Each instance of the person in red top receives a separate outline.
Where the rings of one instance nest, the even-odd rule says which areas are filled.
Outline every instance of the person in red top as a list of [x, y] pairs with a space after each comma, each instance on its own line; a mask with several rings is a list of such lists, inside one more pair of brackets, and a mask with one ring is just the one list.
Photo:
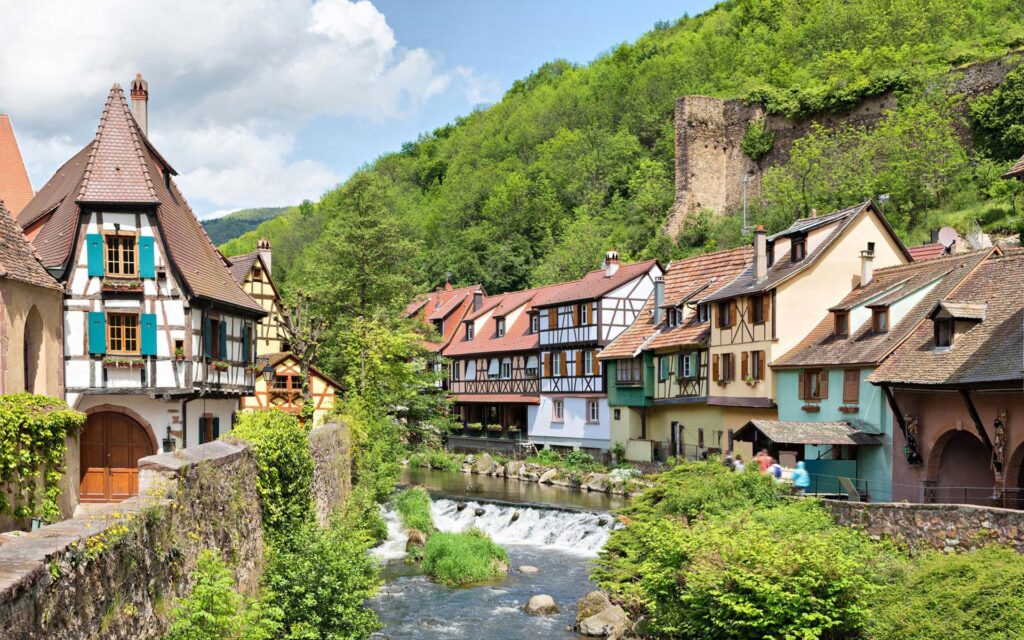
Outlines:
[[761, 473], [767, 473], [768, 470], [775, 461], [769, 454], [767, 450], [763, 449], [754, 457], [758, 464], [759, 469]]

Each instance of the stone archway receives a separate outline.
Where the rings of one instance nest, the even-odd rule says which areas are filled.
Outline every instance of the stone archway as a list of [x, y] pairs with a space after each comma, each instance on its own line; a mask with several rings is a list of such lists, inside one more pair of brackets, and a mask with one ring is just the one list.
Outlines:
[[97, 407], [87, 411], [87, 422], [80, 436], [80, 503], [118, 502], [138, 494], [138, 459], [157, 452], [151, 429], [125, 411], [101, 410]]
[[935, 443], [928, 455], [926, 464], [925, 477], [934, 495], [933, 502], [945, 503], [990, 504], [996, 477], [991, 467], [991, 455], [979, 437], [970, 431], [953, 429], [942, 434]]
[[29, 393], [37, 393], [45, 388], [45, 368], [43, 364], [43, 322], [37, 309], [33, 304], [26, 318], [23, 333], [23, 378], [25, 391]]

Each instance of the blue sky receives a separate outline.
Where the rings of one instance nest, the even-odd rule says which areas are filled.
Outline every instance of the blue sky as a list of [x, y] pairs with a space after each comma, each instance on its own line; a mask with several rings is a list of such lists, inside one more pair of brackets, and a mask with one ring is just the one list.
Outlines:
[[140, 70], [150, 82], [150, 137], [181, 174], [178, 180], [200, 217], [245, 207], [286, 205], [318, 196], [363, 164], [483, 104], [498, 100], [510, 84], [553, 58], [585, 63], [620, 43], [634, 40], [660, 21], [699, 13], [712, 5], [711, 1], [541, 1], [259, 0], [243, 3], [210, 3], [205, 0], [179, 0], [174, 4], [109, 0], [84, 3], [69, 1], [61, 3], [13, 3], [1, 12], [9, 18], [0, 24], [0, 40], [8, 43], [0, 57], [0, 112], [10, 113], [35, 187], [40, 188], [58, 166], [92, 137], [109, 86], [116, 81], [124, 86]]

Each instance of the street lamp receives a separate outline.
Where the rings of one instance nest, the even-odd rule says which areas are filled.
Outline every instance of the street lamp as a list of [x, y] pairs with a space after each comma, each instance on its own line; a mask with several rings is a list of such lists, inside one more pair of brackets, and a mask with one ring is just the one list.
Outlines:
[[269, 385], [274, 377], [275, 371], [274, 367], [268, 363], [262, 370], [262, 376], [265, 382]]

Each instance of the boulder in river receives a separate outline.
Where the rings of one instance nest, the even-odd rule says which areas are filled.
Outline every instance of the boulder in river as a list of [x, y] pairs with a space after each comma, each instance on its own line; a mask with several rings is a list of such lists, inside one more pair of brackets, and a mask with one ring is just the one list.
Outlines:
[[518, 477], [525, 464], [524, 462], [514, 460], [509, 462], [506, 466], [506, 476], [510, 478], [514, 478]]
[[487, 453], [483, 453], [476, 461], [473, 465], [473, 471], [478, 474], [486, 475], [492, 472], [494, 465], [494, 459]]
[[518, 567], [518, 572], [525, 574], [535, 574], [539, 573], [539, 569], [537, 567], [530, 565], [522, 565]]
[[520, 513], [517, 511], [512, 514], [512, 515], [510, 519], [510, 523], [512, 522], [516, 522], [520, 517]]
[[580, 621], [577, 625], [578, 631], [585, 636], [598, 637], [620, 637], [628, 624], [628, 618], [624, 610], [619, 605], [612, 605], [595, 614]]
[[524, 611], [531, 615], [549, 615], [558, 613], [560, 611], [551, 595], [539, 594], [530, 598], [530, 599], [524, 607]]
[[458, 503], [456, 507], [456, 511], [459, 512], [463, 511], [467, 506], [467, 504], [465, 503]]
[[586, 479], [581, 488], [585, 490], [599, 492], [603, 493], [608, 491], [609, 485], [608, 475], [606, 474], [595, 473], [589, 475]]
[[590, 617], [612, 606], [608, 597], [603, 591], [592, 591], [579, 600], [577, 607], [578, 609], [577, 622]]
[[538, 483], [545, 484], [550, 484], [554, 478], [558, 475], [558, 469], [552, 468], [544, 472], [538, 479]]
[[475, 516], [479, 517], [484, 515], [486, 512], [484, 508], [482, 507], [477, 507], [474, 511]]

